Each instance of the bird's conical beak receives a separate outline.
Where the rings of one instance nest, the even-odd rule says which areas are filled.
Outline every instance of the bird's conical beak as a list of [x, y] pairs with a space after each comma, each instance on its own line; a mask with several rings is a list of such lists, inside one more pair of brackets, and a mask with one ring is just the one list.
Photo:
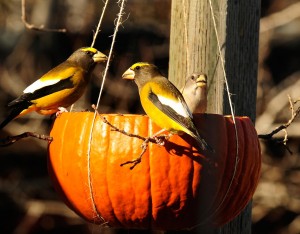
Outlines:
[[135, 75], [134, 71], [130, 68], [124, 72], [122, 76], [123, 79], [127, 79], [132, 80], [134, 79]]
[[196, 79], [196, 83], [198, 87], [201, 87], [207, 84], [207, 80], [206, 75], [200, 74], [202, 75], [198, 75], [200, 76]]
[[95, 63], [104, 62], [108, 60], [108, 57], [104, 54], [98, 51], [97, 52], [97, 53], [93, 55], [93, 59]]

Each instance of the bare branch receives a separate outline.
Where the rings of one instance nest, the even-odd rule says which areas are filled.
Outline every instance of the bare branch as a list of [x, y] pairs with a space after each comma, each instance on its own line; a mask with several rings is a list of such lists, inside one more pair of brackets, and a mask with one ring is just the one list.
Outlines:
[[141, 162], [142, 157], [146, 151], [148, 146], [148, 144], [151, 139], [150, 137], [149, 137], [145, 139], [141, 146], [142, 150], [142, 151], [139, 156], [140, 157], [135, 158], [137, 159], [127, 161], [119, 165], [122, 166], [129, 164], [133, 164], [130, 168], [131, 171], [135, 166]]
[[142, 151], [139, 156], [136, 159], [124, 162], [125, 163], [120, 164], [120, 166], [123, 166], [127, 164], [133, 164], [130, 168], [131, 171], [136, 165], [140, 163], [143, 155], [146, 151], [149, 142], [161, 145], [163, 145], [165, 140], [170, 136], [168, 135], [164, 135], [149, 137], [145, 137], [135, 134], [129, 133], [121, 129], [120, 129], [109, 122], [106, 118], [101, 115], [100, 114], [96, 108], [96, 105], [93, 104], [92, 107], [103, 122], [109, 125], [113, 130], [121, 133], [127, 136], [132, 137], [134, 137], [143, 140], [143, 142], [141, 146], [142, 150]]
[[53, 138], [47, 135], [41, 134], [30, 132], [25, 132], [19, 135], [13, 136], [9, 136], [5, 138], [1, 139], [0, 140], [0, 147], [5, 147], [10, 145], [24, 138], [31, 137], [37, 138], [38, 139], [47, 141], [51, 142], [53, 139]]
[[27, 20], [26, 13], [26, 9], [25, 4], [26, 6], [26, 0], [22, 0], [21, 5], [22, 3], [22, 15], [21, 17], [24, 24], [26, 28], [30, 29], [31, 30], [41, 31], [50, 32], [54, 32], [65, 33], [68, 31], [64, 28], [60, 29], [55, 29], [45, 28], [44, 25], [42, 25], [38, 27], [34, 25], [29, 23]]
[[[295, 111], [295, 105], [300, 99], [298, 99], [295, 101], [292, 100], [289, 94], [288, 96], [291, 112], [291, 117], [286, 123], [279, 126], [269, 133], [267, 134], [259, 134], [258, 137], [262, 139], [275, 141], [278, 143], [282, 143], [287, 149], [290, 153], [292, 153], [291, 151], [286, 144], [288, 140], [288, 134], [287, 129], [293, 122], [300, 112], [300, 105]], [[283, 140], [274, 140], [273, 136], [279, 132], [281, 131], [284, 131], [284, 136]]]
[[[93, 104], [92, 107], [96, 112], [99, 117], [100, 117], [102, 121], [110, 126], [113, 130], [121, 133], [125, 135], [130, 137], [134, 137], [142, 140], [144, 141], [148, 138], [135, 134], [129, 133], [121, 129], [120, 129], [112, 124], [104, 117], [100, 114], [96, 108], [95, 104]], [[154, 138], [152, 142], [155, 143], [156, 141], [155, 142]]]

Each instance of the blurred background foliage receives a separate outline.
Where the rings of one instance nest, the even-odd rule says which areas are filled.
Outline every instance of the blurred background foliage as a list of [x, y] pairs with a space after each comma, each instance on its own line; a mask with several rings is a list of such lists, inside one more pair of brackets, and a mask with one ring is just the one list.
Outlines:
[[[90, 45], [103, 5], [103, 1], [89, 0], [26, 0], [26, 14], [28, 22], [37, 26], [43, 25], [47, 28], [65, 28], [68, 32], [62, 33], [27, 30], [21, 19], [21, 0], [0, 0], [0, 121], [7, 115], [6, 105], [15, 98], [30, 84], [47, 71], [64, 60], [77, 48]], [[4, 148], [0, 148], [0, 233], [114, 233], [118, 232], [87, 223], [77, 216], [62, 203], [53, 189], [47, 173], [47, 143], [34, 139], [26, 139]], [[287, 93], [295, 100], [300, 97], [300, 1], [292, 0], [262, 0], [261, 18], [256, 129], [260, 133], [266, 133], [283, 123], [287, 122], [291, 114], [288, 102]], [[126, 5], [123, 25], [118, 33], [114, 51], [114, 58], [111, 64], [100, 104], [100, 113], [143, 113], [139, 101], [136, 86], [131, 82], [122, 81], [121, 75], [133, 62], [146, 61], [157, 64], [166, 76], [168, 72], [168, 62], [171, 0], [129, 0]], [[288, 129], [289, 137], [288, 145], [293, 152], [292, 156], [281, 144], [262, 142], [263, 162], [262, 177], [253, 201], [253, 233], [292, 234], [300, 233], [300, 163], [299, 159], [300, 145], [300, 123], [298, 118]], [[31, 131], [48, 134], [54, 119], [33, 113], [10, 123], [0, 134], [1, 138], [11, 135], [19, 134], [25, 131]], [[114, 21], [119, 10], [116, 1], [110, 1], [95, 47], [108, 55], [114, 28]], [[94, 71], [92, 80], [85, 95], [76, 103], [74, 110], [91, 110], [91, 105], [97, 101], [104, 65], [98, 65]]]

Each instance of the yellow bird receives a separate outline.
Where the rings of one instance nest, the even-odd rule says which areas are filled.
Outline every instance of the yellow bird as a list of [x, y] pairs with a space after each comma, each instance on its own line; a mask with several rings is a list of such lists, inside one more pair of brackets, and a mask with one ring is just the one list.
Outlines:
[[192, 113], [205, 113], [207, 108], [207, 77], [205, 74], [196, 72], [191, 75], [187, 77], [186, 82], [184, 86], [181, 90], [181, 92], [189, 108]]
[[167, 78], [163, 76], [155, 65], [143, 62], [139, 62], [131, 66], [122, 76], [123, 79], [129, 79], [134, 80], [138, 87], [139, 91], [140, 99], [142, 106], [146, 113], [156, 124], [163, 129], [153, 135], [156, 136], [166, 130], [172, 134], [180, 134], [184, 132], [192, 136], [203, 150], [212, 150], [212, 149], [201, 136], [197, 130], [193, 122], [193, 117], [181, 93]]
[[7, 118], [0, 124], [0, 129], [7, 125], [13, 119], [26, 114], [35, 110], [38, 114], [49, 115], [59, 111], [71, 105], [81, 97], [89, 81], [91, 73], [97, 62], [98, 63], [107, 61], [107, 56], [92, 47], [85, 47], [77, 50], [65, 61], [49, 71], [36, 81], [30, 85], [24, 90], [22, 95], [8, 104], [11, 109], [11, 111]]

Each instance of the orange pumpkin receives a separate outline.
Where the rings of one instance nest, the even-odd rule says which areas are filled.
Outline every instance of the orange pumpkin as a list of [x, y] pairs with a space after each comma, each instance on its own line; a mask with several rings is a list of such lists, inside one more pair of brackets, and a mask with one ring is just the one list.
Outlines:
[[[117, 131], [112, 131], [111, 127], [97, 116], [90, 141], [92, 121], [94, 113], [88, 112], [64, 113], [55, 120], [51, 133], [54, 140], [49, 144], [49, 171], [55, 187], [62, 196], [67, 205], [85, 219], [91, 222], [116, 227], [171, 230], [189, 228], [209, 221], [218, 226], [222, 225], [231, 220], [239, 214], [251, 199], [257, 185], [260, 173], [261, 161], [260, 148], [255, 128], [248, 117], [236, 117], [238, 140], [238, 156], [235, 131], [231, 117], [212, 114], [199, 114], [194, 116], [196, 126], [210, 145], [214, 148], [215, 152], [199, 151], [194, 147], [196, 141], [187, 135], [173, 135], [163, 146], [150, 143], [139, 164], [135, 166], [133, 170], [129, 169], [130, 165], [119, 166], [124, 162], [137, 158], [142, 150], [140, 145], [144, 142], [137, 138], [127, 136]], [[128, 132], [147, 137], [160, 130], [147, 116], [137, 115], [123, 115], [111, 114], [102, 116], [115, 126]]]

